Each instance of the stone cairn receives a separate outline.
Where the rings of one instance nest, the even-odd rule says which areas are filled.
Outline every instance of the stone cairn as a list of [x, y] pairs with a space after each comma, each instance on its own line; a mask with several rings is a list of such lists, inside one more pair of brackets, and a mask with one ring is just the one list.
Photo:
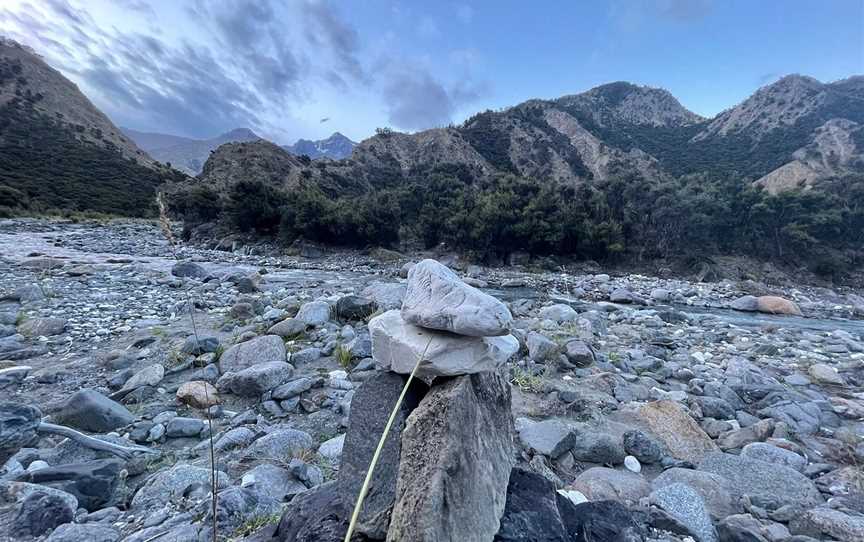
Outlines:
[[462, 282], [454, 272], [434, 260], [424, 260], [411, 269], [402, 308], [378, 315], [369, 323], [373, 356], [379, 371], [361, 385], [353, 398], [338, 479], [298, 496], [284, 514], [274, 536], [281, 540], [342, 540], [371, 460], [392, 409], [418, 359], [423, 358], [383, 447], [352, 539], [398, 541], [492, 540], [498, 532], [507, 497], [508, 481], [516, 460], [510, 389], [499, 368], [518, 351], [519, 343], [509, 332], [513, 317], [502, 302]]

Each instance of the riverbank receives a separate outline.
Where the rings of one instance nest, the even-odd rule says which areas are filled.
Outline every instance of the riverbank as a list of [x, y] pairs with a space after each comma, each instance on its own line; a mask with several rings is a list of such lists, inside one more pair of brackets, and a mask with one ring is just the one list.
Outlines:
[[[45, 417], [75, 426], [69, 399], [85, 388], [116, 404], [114, 424], [82, 430], [159, 451], [160, 457], [123, 463], [127, 474], [92, 511], [76, 513], [77, 524], [101, 526], [139, 542], [164, 531], [176, 536], [205, 529], [207, 492], [197, 488], [208, 479], [207, 431], [204, 413], [177, 396], [184, 384], [207, 381], [218, 389], [221, 404], [212, 410], [220, 471], [224, 472], [225, 536], [236, 536], [274, 520], [293, 497], [339, 479], [340, 450], [351, 410], [369, 408], [352, 402], [355, 390], [375, 374], [368, 318], [400, 304], [410, 259], [391, 253], [344, 252], [279, 257], [240, 247], [237, 252], [182, 246], [178, 254], [187, 264], [178, 267], [170, 246], [153, 222], [68, 223], [18, 219], [0, 221], [0, 318], [0, 383], [4, 400], [37, 406]], [[524, 267], [485, 268], [442, 258], [470, 284], [503, 300], [515, 318], [512, 333], [520, 343], [519, 352], [500, 369], [510, 383], [519, 438], [519, 464], [590, 500], [614, 499], [635, 510], [664, 485], [685, 481], [696, 489], [715, 528], [737, 522], [760, 535], [804, 531], [783, 507], [791, 501], [816, 518], [854, 526], [864, 508], [864, 487], [854, 473], [864, 456], [864, 309], [850, 292], [809, 286], [769, 286], [753, 282], [692, 282], [680, 279], [603, 272], [529, 271]], [[53, 436], [44, 436], [6, 462], [1, 484], [48, 466], [61, 470], [111, 456]], [[705, 454], [722, 452], [721, 461], [757, 453], [793, 454], [795, 476], [778, 462], [757, 465], [813, 491], [803, 500], [783, 489], [737, 478], [706, 461]], [[744, 295], [779, 296], [797, 304], [802, 317], [735, 311], [728, 307]], [[0, 504], [0, 532], [13, 528], [22, 502], [6, 496]], [[680, 540], [687, 534], [666, 532], [649, 522], [649, 539]], [[243, 372], [245, 367], [278, 358], [280, 371]], [[92, 397], [78, 406], [86, 413], [102, 404]], [[196, 332], [208, 345], [197, 349], [190, 339]], [[765, 496], [773, 491], [787, 499], [776, 503]], [[187, 309], [190, 298], [195, 307], [194, 328]]]

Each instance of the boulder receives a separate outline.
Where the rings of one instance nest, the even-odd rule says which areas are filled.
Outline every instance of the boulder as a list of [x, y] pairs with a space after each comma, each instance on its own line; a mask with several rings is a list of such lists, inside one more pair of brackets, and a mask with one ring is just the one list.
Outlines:
[[533, 361], [540, 363], [544, 363], [558, 358], [561, 352], [561, 348], [558, 344], [541, 334], [533, 331], [529, 333], [526, 341], [527, 345], [529, 358]]
[[796, 534], [808, 536], [823, 540], [826, 536], [841, 541], [859, 541], [864, 540], [864, 516], [858, 514], [852, 515], [827, 507], [817, 507], [797, 515], [790, 523], [790, 531]]
[[85, 388], [73, 394], [53, 416], [57, 423], [70, 426], [81, 430], [99, 433], [108, 432], [132, 423], [134, 416], [122, 405], [106, 397], [93, 389]]
[[259, 495], [269, 496], [280, 502], [288, 501], [296, 495], [307, 490], [307, 487], [285, 468], [267, 463], [262, 463], [244, 473], [240, 482], [240, 486]]
[[275, 361], [266, 363], [260, 363], [241, 370], [237, 372], [229, 372], [220, 377], [217, 383], [217, 389], [243, 396], [259, 396], [268, 391], [277, 387], [290, 379], [293, 374], [293, 366], [283, 361]]
[[66, 500], [57, 495], [43, 492], [35, 492], [26, 497], [19, 507], [11, 525], [12, 534], [22, 537], [40, 537], [62, 524], [72, 522], [75, 510], [71, 508]]
[[754, 459], [718, 452], [706, 454], [697, 466], [699, 470], [716, 474], [729, 480], [730, 486], [740, 495], [756, 496], [780, 504], [795, 504], [806, 507], [821, 504], [823, 500], [813, 481], [795, 470], [785, 466]]
[[841, 386], [846, 384], [845, 380], [834, 367], [824, 363], [817, 363], [809, 366], [808, 373], [813, 379], [822, 384], [827, 384]]
[[198, 437], [206, 426], [204, 421], [196, 418], [178, 417], [173, 418], [167, 422], [165, 436], [169, 438], [183, 438]]
[[556, 419], [549, 419], [536, 422], [521, 417], [517, 422], [519, 439], [525, 448], [555, 459], [571, 449], [576, 443], [576, 434], [573, 428], [566, 422]]
[[555, 304], [541, 308], [538, 315], [541, 319], [554, 321], [558, 323], [570, 322], [574, 320], [578, 317], [578, 313], [571, 306], [564, 304]]
[[77, 524], [71, 523], [64, 523], [56, 528], [47, 539], [46, 542], [117, 542], [120, 538], [120, 532], [111, 526], [94, 523]]
[[304, 303], [300, 308], [295, 318], [310, 327], [322, 326], [330, 320], [331, 314], [331, 305], [324, 301], [311, 301], [313, 302]]
[[190, 381], [182, 384], [177, 390], [176, 395], [178, 401], [193, 408], [201, 409], [205, 409], [218, 404], [220, 401], [217, 390], [213, 385], [205, 381]]
[[171, 267], [171, 275], [182, 278], [193, 278], [202, 280], [208, 276], [209, 274], [203, 266], [193, 262], [178, 262]]
[[434, 260], [428, 259], [421, 261], [412, 268], [408, 277], [408, 284], [401, 311], [402, 318], [408, 323], [425, 328], [452, 332], [461, 335], [477, 337], [500, 336], [508, 334], [512, 323], [512, 316], [507, 308], [501, 301], [466, 284], [451, 270]]
[[362, 296], [369, 298], [375, 301], [379, 308], [386, 310], [399, 309], [406, 292], [406, 285], [395, 283], [373, 282], [361, 292]]
[[613, 465], [619, 465], [623, 463], [626, 455], [621, 438], [593, 427], [579, 426], [576, 429], [576, 436], [574, 444], [570, 451], [577, 461]]
[[121, 389], [112, 396], [116, 398], [125, 396], [130, 392], [141, 387], [147, 386], [154, 387], [158, 385], [164, 377], [165, 370], [163, 365], [157, 363], [146, 367], [133, 375], [124, 383]]
[[637, 516], [621, 503], [613, 500], [586, 502], [574, 505], [559, 494], [557, 501], [559, 512], [566, 530], [570, 536], [567, 540], [575, 542], [631, 542], [645, 540], [643, 525], [637, 520]]
[[272, 536], [272, 540], [283, 542], [342, 542], [348, 529], [349, 517], [344, 514], [344, 507], [352, 504], [343, 499], [337, 482], [331, 481], [313, 488], [294, 497], [283, 513], [277, 528]]
[[729, 305], [730, 308], [734, 310], [749, 312], [756, 312], [759, 310], [758, 297], [751, 295], [746, 295], [732, 301]]
[[66, 329], [67, 323], [66, 319], [47, 317], [45, 318], [34, 318], [26, 320], [18, 326], [18, 332], [27, 337], [52, 336], [62, 334]]
[[757, 298], [757, 310], [764, 313], [773, 314], [792, 315], [801, 316], [802, 313], [799, 307], [792, 301], [780, 297], [772, 296], [761, 296]]
[[649, 496], [650, 503], [662, 509], [685, 526], [694, 534], [699, 542], [718, 542], [718, 537], [704, 501], [700, 494], [688, 485], [681, 483], [673, 483], [654, 490]]
[[508, 482], [505, 509], [500, 520], [500, 527], [494, 539], [497, 542], [541, 541], [548, 542], [569, 542], [570, 540], [559, 511], [557, 495], [553, 483], [541, 475], [526, 469], [517, 467], [511, 471]]
[[650, 430], [662, 443], [673, 457], [695, 463], [708, 453], [718, 450], [717, 446], [681, 406], [677, 402], [669, 400], [649, 402], [638, 409], [638, 415], [643, 420]]
[[653, 480], [651, 484], [654, 490], [673, 484], [685, 484], [700, 494], [704, 501], [708, 511], [713, 518], [720, 519], [740, 511], [736, 501], [732, 495], [733, 490], [728, 480], [721, 476], [707, 472], [696, 470], [674, 467], [664, 471]]
[[[342, 449], [338, 477], [340, 494], [345, 496], [345, 515], [350, 515], [354, 503], [359, 494], [369, 465], [389, 415], [400, 394], [405, 382], [402, 376], [389, 372], [374, 372], [355, 392], [351, 404], [347, 431]], [[357, 532], [374, 539], [384, 539], [386, 535], [396, 491], [396, 484], [402, 447], [401, 435], [408, 415], [419, 402], [425, 392], [423, 384], [416, 382], [409, 390], [396, 417], [380, 454], [357, 525]]]
[[509, 383], [496, 371], [455, 378], [432, 388], [408, 418], [402, 437], [402, 453], [397, 481], [396, 496], [387, 541], [452, 540], [491, 540], [498, 531], [505, 504], [509, 476], [515, 461], [514, 434]]
[[318, 447], [318, 454], [331, 462], [331, 464], [338, 464], [343, 450], [345, 438], [345, 434], [342, 434], [327, 440]]
[[0, 464], [5, 463], [7, 459], [23, 447], [32, 444], [37, 438], [36, 431], [41, 421], [41, 412], [37, 407], [26, 405], [21, 405], [14, 403], [0, 403]]
[[215, 337], [202, 337], [196, 338], [194, 335], [187, 337], [180, 349], [181, 353], [189, 355], [198, 356], [207, 353], [212, 353], [217, 351], [219, 347], [219, 339]]
[[740, 455], [747, 458], [759, 460], [786, 466], [798, 471], [803, 471], [807, 464], [807, 459], [800, 455], [790, 450], [762, 442], [754, 442], [744, 446]]
[[336, 304], [336, 314], [338, 318], [346, 320], [362, 320], [371, 315], [377, 310], [378, 306], [374, 300], [364, 297], [349, 295], [340, 298]]
[[283, 338], [288, 339], [294, 338], [304, 333], [307, 327], [306, 323], [295, 318], [287, 318], [270, 327], [267, 334], [276, 335]]
[[306, 432], [290, 428], [288, 429], [279, 429], [260, 438], [252, 443], [245, 452], [245, 457], [252, 459], [267, 459], [288, 462], [297, 455], [314, 449], [315, 443], [311, 436]]
[[636, 430], [631, 430], [624, 433], [623, 438], [623, 442], [626, 453], [632, 455], [642, 463], [647, 464], [659, 463], [665, 454], [663, 447], [652, 437], [642, 431]]
[[595, 359], [595, 355], [593, 349], [585, 342], [577, 339], [568, 341], [565, 346], [564, 353], [568, 361], [574, 365], [581, 368], [588, 367], [594, 363]]
[[[158, 509], [167, 504], [182, 499], [190, 488], [196, 486], [209, 487], [211, 482], [211, 472], [209, 468], [193, 466], [185, 463], [178, 463], [171, 467], [151, 475], [134, 496], [131, 503], [132, 509], [144, 512], [151, 512]], [[219, 489], [229, 487], [229, 478], [223, 471], [217, 471], [216, 482]]]
[[623, 288], [618, 288], [609, 293], [609, 298], [612, 303], [631, 304], [637, 304], [642, 303], [642, 299], [638, 296], [627, 289]]
[[57, 489], [74, 496], [77, 500], [79, 506], [92, 512], [113, 504], [116, 499], [116, 495], [120, 481], [120, 472], [126, 466], [122, 461], [115, 459], [102, 459], [83, 463], [69, 463], [30, 471], [18, 476], [17, 481], [41, 485]]
[[239, 371], [260, 363], [281, 361], [285, 362], [287, 358], [284, 341], [279, 335], [264, 335], [232, 346], [225, 350], [220, 357], [219, 362], [222, 373]]
[[499, 337], [470, 337], [421, 328], [405, 322], [398, 311], [391, 310], [370, 320], [369, 327], [372, 340], [372, 353], [378, 367], [403, 374], [409, 374], [422, 355], [423, 359], [417, 373], [418, 378], [430, 381], [436, 377], [470, 374], [496, 370], [518, 351], [518, 341], [511, 335]]
[[642, 498], [648, 496], [651, 490], [649, 484], [641, 475], [624, 470], [619, 470], [603, 467], [593, 467], [581, 473], [574, 481], [572, 485], [573, 489], [582, 492], [590, 501], [603, 500], [615, 500], [636, 503]]

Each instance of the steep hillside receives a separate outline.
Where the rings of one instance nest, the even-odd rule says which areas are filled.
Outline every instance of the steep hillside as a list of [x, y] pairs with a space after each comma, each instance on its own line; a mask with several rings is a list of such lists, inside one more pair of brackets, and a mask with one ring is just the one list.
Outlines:
[[155, 189], [169, 179], [179, 179], [179, 174], [156, 163], [133, 143], [70, 82], [31, 51], [6, 39], [0, 45], [0, 208], [34, 211], [58, 210], [89, 211], [136, 216], [152, 215]]
[[315, 141], [311, 140], [299, 139], [295, 144], [283, 147], [294, 155], [306, 155], [313, 159], [325, 158], [329, 158], [337, 160], [349, 157], [357, 144], [339, 132], [334, 132], [331, 136], [325, 139]]
[[32, 104], [33, 111], [58, 121], [74, 130], [78, 140], [118, 151], [125, 157], [147, 165], [152, 164], [152, 159], [131, 141], [100, 111], [92, 104], [76, 85], [46, 63], [33, 51], [11, 40], [0, 38], [0, 60], [3, 66], [4, 75], [0, 87], [0, 106], [24, 100]]

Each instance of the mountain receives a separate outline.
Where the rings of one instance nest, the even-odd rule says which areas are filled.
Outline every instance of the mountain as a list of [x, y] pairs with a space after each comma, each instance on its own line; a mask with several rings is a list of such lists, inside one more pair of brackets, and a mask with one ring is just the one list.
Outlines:
[[124, 133], [148, 152], [154, 158], [190, 175], [196, 175], [200, 173], [211, 152], [220, 146], [227, 143], [256, 141], [262, 139], [251, 130], [244, 128], [235, 129], [213, 138], [200, 140], [165, 134], [141, 132], [125, 128]]
[[[502, 173], [571, 186], [619, 178], [661, 181], [688, 175], [733, 176], [776, 192], [801, 186], [812, 186], [825, 179], [862, 170], [864, 157], [864, 77], [859, 76], [827, 84], [808, 77], [792, 75], [760, 89], [744, 102], [708, 120], [686, 109], [666, 90], [622, 82], [606, 84], [588, 91], [551, 100], [531, 100], [504, 110], [479, 112], [460, 125], [408, 134], [384, 130], [356, 145], [348, 158], [314, 168], [295, 164], [307, 179], [350, 179], [350, 190], [362, 186], [392, 186], [434, 168], [458, 168], [475, 180]], [[314, 145], [317, 152], [336, 140], [347, 145], [351, 142], [338, 133]], [[295, 154], [317, 155], [304, 140], [289, 149]], [[283, 173], [282, 178], [297, 178], [299, 172]]]
[[175, 211], [186, 220], [192, 232], [212, 233], [214, 220], [227, 228], [279, 236], [289, 242], [301, 238], [319, 242], [363, 247], [373, 245], [455, 250], [496, 263], [514, 252], [637, 263], [653, 259], [698, 270], [699, 281], [711, 273], [714, 255], [746, 256], [804, 267], [825, 276], [837, 277], [864, 264], [864, 77], [828, 83], [801, 76], [789, 76], [761, 89], [740, 104], [708, 120], [687, 110], [666, 90], [617, 82], [553, 100], [531, 100], [503, 110], [480, 112], [459, 125], [406, 134], [383, 129], [357, 145], [346, 159], [313, 161], [263, 141], [225, 145], [212, 154], [199, 178], [174, 193]]
[[0, 208], [41, 212], [55, 209], [89, 211], [137, 216], [153, 214], [155, 189], [169, 179], [179, 179], [176, 173], [158, 164], [128, 138], [80, 92], [77, 86], [51, 67], [32, 50], [11, 40], [0, 38]]
[[293, 145], [283, 147], [288, 151], [296, 155], [306, 155], [313, 159], [323, 158], [324, 157], [338, 160], [349, 157], [357, 144], [339, 132], [335, 132], [329, 137], [323, 140], [313, 141], [304, 139], [300, 139]]

